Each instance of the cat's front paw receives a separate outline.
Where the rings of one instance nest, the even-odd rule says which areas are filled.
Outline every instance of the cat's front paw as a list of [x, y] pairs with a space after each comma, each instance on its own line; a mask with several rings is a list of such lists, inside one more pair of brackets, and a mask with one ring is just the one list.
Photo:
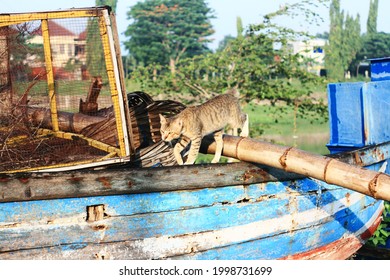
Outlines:
[[219, 163], [219, 160], [221, 159], [217, 158], [213, 158], [211, 162], [212, 163]]
[[249, 135], [249, 117], [247, 113], [246, 115], [246, 119], [242, 127], [240, 135], [242, 137], [248, 137]]
[[248, 137], [249, 136], [249, 132], [246, 128], [245, 130], [242, 130], [240, 134], [240, 137]]

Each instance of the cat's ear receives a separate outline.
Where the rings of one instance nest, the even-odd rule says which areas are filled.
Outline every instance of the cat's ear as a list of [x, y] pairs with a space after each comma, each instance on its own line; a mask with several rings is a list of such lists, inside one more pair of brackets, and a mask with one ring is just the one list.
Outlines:
[[165, 117], [161, 114], [159, 114], [160, 120], [161, 125], [166, 124], [167, 121]]

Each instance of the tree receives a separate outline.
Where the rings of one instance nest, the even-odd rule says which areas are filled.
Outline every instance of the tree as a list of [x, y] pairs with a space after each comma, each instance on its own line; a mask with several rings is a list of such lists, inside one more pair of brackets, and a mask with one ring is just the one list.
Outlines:
[[326, 32], [326, 31], [322, 33], [318, 33], [314, 36], [317, 38], [328, 40], [329, 38], [329, 32]]
[[[87, 24], [86, 47], [86, 55], [87, 53], [86, 61], [87, 69], [92, 76], [106, 75], [106, 70], [103, 49], [100, 34], [99, 26], [97, 18], [89, 18]], [[117, 0], [96, 0], [96, 6], [102, 6], [106, 5], [111, 6], [114, 13], [116, 9]]]
[[349, 66], [356, 56], [362, 45], [362, 40], [360, 28], [360, 18], [358, 14], [355, 19], [347, 14], [345, 22], [345, 26], [343, 30], [342, 43], [343, 41], [342, 47], [343, 45], [342, 54], [343, 52], [342, 58], [341, 56], [344, 71], [347, 71]]
[[330, 7], [330, 20], [329, 43], [326, 48], [325, 63], [329, 78], [335, 80], [339, 80], [343, 79], [345, 71], [347, 71], [350, 64], [354, 59], [361, 46], [360, 29], [360, 18], [358, 14], [355, 19], [349, 15], [344, 16], [344, 11], [340, 11], [340, 0], [332, 0]]
[[223, 39], [219, 42], [218, 47], [216, 50], [216, 52], [218, 52], [222, 51], [228, 46], [230, 42], [236, 39], [237, 38], [231, 35], [225, 35]]
[[235, 37], [231, 35], [226, 35], [219, 43], [218, 47], [216, 51], [219, 52], [224, 50], [229, 44], [229, 43], [237, 38], [242, 39], [244, 35], [244, 30], [241, 17], [237, 17], [236, 19], [237, 37]]
[[343, 22], [344, 14], [340, 10], [340, 0], [332, 0], [330, 7], [330, 22], [329, 41], [329, 45], [326, 47], [325, 64], [329, 78], [334, 79], [341, 79], [344, 73], [341, 60], [342, 52], [341, 54], [342, 46], [342, 36]]
[[237, 38], [242, 38], [244, 31], [244, 30], [241, 17], [237, 17], [236, 21], [237, 31]]
[[350, 65], [350, 69], [354, 74], [360, 62], [364, 61], [371, 58], [376, 58], [385, 57], [389, 56], [390, 50], [390, 33], [379, 32], [369, 35], [364, 35], [362, 41], [362, 45], [358, 52], [357, 51], [356, 57]]
[[370, 0], [369, 15], [368, 14], [367, 25], [367, 34], [370, 35], [375, 34], [377, 31], [377, 25], [378, 7], [378, 0]]
[[171, 73], [175, 75], [176, 65], [182, 58], [195, 56], [209, 51], [206, 44], [211, 41], [207, 37], [214, 33], [210, 21], [213, 16], [211, 10], [207, 5], [204, 0], [196, 0], [192, 1], [182, 0], [146, 0], [146, 1], [135, 4], [127, 14], [129, 20], [134, 21], [128, 27], [124, 34], [130, 39], [124, 43], [125, 47], [140, 65], [162, 64], [161, 65], [169, 64]]
[[[276, 17], [299, 11], [304, 14], [312, 14], [301, 4], [312, 5], [313, 1], [302, 1], [287, 8], [265, 16], [262, 23], [250, 26], [243, 35], [229, 41], [226, 47], [217, 52], [197, 56], [190, 59], [184, 59], [179, 62], [177, 73], [179, 77], [177, 87], [173, 87], [168, 78], [161, 77], [156, 81], [152, 81], [152, 69], [139, 67], [133, 75], [133, 79], [140, 84], [143, 89], [156, 94], [163, 93], [186, 93], [207, 98], [211, 92], [222, 92], [228, 88], [237, 87], [240, 91], [241, 97], [248, 101], [255, 99], [263, 100], [268, 99], [274, 104], [279, 100], [291, 105], [299, 99], [300, 105], [312, 103], [310, 98], [305, 99], [311, 93], [310, 89], [313, 84], [319, 82], [319, 77], [307, 71], [305, 58], [299, 53], [293, 54], [288, 46], [289, 42], [308, 38], [308, 34], [275, 24], [274, 21]], [[282, 46], [277, 49], [273, 46]]]
[[114, 13], [116, 12], [117, 2], [119, 0], [95, 0], [96, 6], [103, 6], [107, 5], [111, 7], [111, 8]]

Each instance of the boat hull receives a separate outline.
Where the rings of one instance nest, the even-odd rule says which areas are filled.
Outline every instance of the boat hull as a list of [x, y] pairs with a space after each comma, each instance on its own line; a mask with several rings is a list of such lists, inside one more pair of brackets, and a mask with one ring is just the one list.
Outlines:
[[[377, 226], [383, 209], [382, 202], [356, 192], [308, 178], [303, 179], [188, 190], [100, 196], [0, 203], [0, 259], [225, 259], [345, 259], [359, 249]], [[88, 210], [91, 206], [103, 209], [102, 217], [90, 222]]]

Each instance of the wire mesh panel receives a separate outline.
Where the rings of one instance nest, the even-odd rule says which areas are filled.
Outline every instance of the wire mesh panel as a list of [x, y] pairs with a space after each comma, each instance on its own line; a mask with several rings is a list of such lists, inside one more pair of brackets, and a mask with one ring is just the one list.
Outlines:
[[129, 155], [125, 117], [125, 108], [121, 90], [121, 83], [116, 64], [115, 47], [107, 8], [94, 8], [67, 11], [24, 14], [0, 15], [0, 172], [42, 169], [71, 166], [83, 163], [93, 163], [110, 159], [118, 160]]

